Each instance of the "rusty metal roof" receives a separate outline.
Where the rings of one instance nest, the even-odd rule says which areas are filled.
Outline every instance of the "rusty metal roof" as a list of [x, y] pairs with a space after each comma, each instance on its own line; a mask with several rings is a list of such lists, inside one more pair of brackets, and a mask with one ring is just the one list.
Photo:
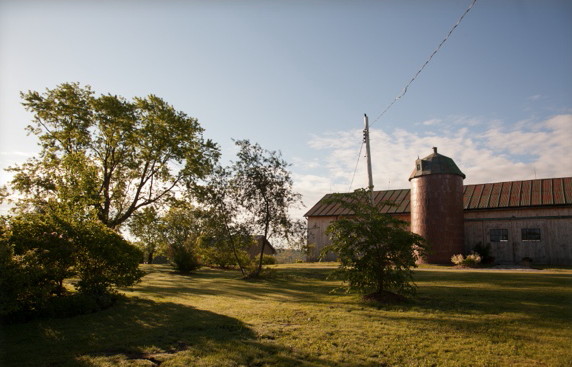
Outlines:
[[[478, 184], [464, 186], [464, 210], [476, 210], [506, 208], [516, 208], [565, 205], [572, 205], [572, 176], [563, 178], [557, 178]], [[374, 191], [374, 201], [382, 213], [401, 214], [410, 214], [410, 189]], [[321, 202], [331, 195], [327, 194], [306, 213], [305, 217], [316, 216], [329, 216], [352, 215], [348, 210], [336, 204], [325, 205]], [[386, 205], [387, 201], [394, 205]]]
[[[403, 189], [401, 190], [396, 190], [374, 191], [374, 202], [377, 207], [379, 207], [382, 213], [389, 213], [393, 214], [408, 213], [410, 212], [409, 204], [410, 198], [410, 189]], [[311, 216], [330, 216], [351, 215], [351, 211], [337, 204], [326, 204], [322, 202], [331, 197], [331, 194], [327, 194], [305, 214], [306, 217]], [[387, 205], [387, 203], [393, 203], [393, 205]]]

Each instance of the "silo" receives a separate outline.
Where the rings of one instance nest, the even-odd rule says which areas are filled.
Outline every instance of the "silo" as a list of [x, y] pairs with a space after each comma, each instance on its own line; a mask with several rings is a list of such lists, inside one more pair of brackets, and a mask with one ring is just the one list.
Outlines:
[[409, 179], [411, 183], [411, 231], [424, 237], [430, 245], [430, 253], [422, 262], [448, 264], [452, 255], [462, 253], [464, 240], [463, 186], [464, 175], [451, 158], [439, 154], [434, 146], [434, 153], [424, 158], [416, 160], [416, 165]]

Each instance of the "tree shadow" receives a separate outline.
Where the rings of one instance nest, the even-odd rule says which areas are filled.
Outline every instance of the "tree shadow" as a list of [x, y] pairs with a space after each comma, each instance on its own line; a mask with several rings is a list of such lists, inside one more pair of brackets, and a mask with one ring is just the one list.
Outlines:
[[153, 301], [137, 298], [130, 298], [111, 308], [102, 312], [65, 319], [38, 320], [24, 324], [7, 326], [3, 332], [0, 364], [4, 367], [48, 366], [79, 367], [110, 365], [133, 366], [158, 366], [168, 361], [167, 365], [236, 366], [240, 365], [249, 366], [274, 365], [279, 366], [314, 366], [318, 367], [335, 366], [349, 367], [356, 364], [347, 364], [321, 359], [292, 350], [287, 347], [257, 337], [256, 333], [240, 320], [211, 312], [175, 303]]
[[374, 304], [369, 306], [391, 310], [417, 311], [425, 313], [435, 313], [465, 315], [498, 315], [504, 313], [518, 314], [540, 327], [544, 325], [548, 329], [552, 328], [555, 322], [567, 324], [572, 322], [572, 294], [571, 290], [572, 280], [571, 275], [529, 273], [525, 274], [506, 273], [502, 274], [443, 272], [418, 272], [415, 280], [419, 283], [418, 294], [408, 302], [400, 305], [384, 305]]
[[[215, 269], [203, 269], [191, 275], [179, 275], [165, 267], [156, 267], [149, 273], [152, 278], [147, 278], [144, 283], [133, 288], [136, 291], [159, 298], [177, 297], [183, 294], [202, 296], [218, 296], [264, 300], [269, 299], [278, 299], [282, 302], [311, 303], [328, 303], [332, 292], [337, 287], [327, 279], [332, 270], [326, 269], [314, 269], [299, 272], [295, 269], [279, 270], [268, 276], [255, 279], [242, 279], [238, 271]], [[179, 280], [173, 283], [173, 277]]]

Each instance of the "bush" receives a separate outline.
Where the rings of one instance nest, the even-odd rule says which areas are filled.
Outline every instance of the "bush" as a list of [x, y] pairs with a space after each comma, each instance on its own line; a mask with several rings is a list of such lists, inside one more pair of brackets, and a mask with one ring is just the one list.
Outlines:
[[456, 265], [459, 266], [473, 267], [481, 263], [481, 256], [476, 253], [472, 253], [466, 256], [466, 258], [461, 254], [457, 254], [452, 256], [451, 258], [451, 262]]
[[[138, 268], [141, 252], [125, 240], [117, 233], [97, 221], [73, 221], [53, 213], [45, 214], [33, 213], [2, 220], [0, 227], [0, 302], [0, 315], [4, 319], [10, 319], [10, 315], [20, 317], [32, 314], [55, 313], [63, 307], [52, 305], [67, 302], [66, 300], [54, 300], [54, 298], [71, 299], [63, 284], [65, 278], [78, 277], [77, 287], [80, 294], [97, 299], [104, 299], [113, 292], [113, 287], [131, 285], [137, 282], [143, 274]], [[52, 306], [53, 311], [45, 311]]]
[[473, 252], [479, 254], [481, 258], [481, 263], [486, 264], [490, 264], [494, 262], [495, 258], [491, 256], [491, 247], [490, 242], [483, 246], [482, 242], [478, 242], [473, 249]]
[[201, 259], [201, 263], [204, 265], [214, 267], [219, 267], [225, 269], [232, 268], [237, 265], [236, 260], [233, 253], [226, 249], [221, 249], [212, 247], [198, 248], [198, 253]]
[[48, 301], [54, 292], [56, 283], [48, 276], [48, 272], [44, 266], [39, 262], [39, 258], [36, 251], [28, 251], [21, 255], [15, 256], [12, 247], [5, 240], [0, 245], [0, 317], [4, 318], [5, 316], [18, 313], [28, 313], [42, 308]]
[[451, 257], [451, 262], [456, 265], [462, 265], [464, 261], [464, 256], [461, 254], [456, 254]]
[[248, 236], [248, 242], [243, 238], [238, 238], [239, 243], [238, 246], [233, 246], [230, 240], [223, 238], [217, 238], [207, 235], [202, 235], [197, 240], [197, 252], [203, 265], [214, 267], [219, 267], [224, 269], [233, 268], [239, 265], [237, 262], [237, 255], [241, 264], [248, 264], [251, 260], [245, 248], [250, 244], [251, 238]]
[[75, 232], [75, 238], [78, 248], [77, 262], [75, 268], [80, 279], [77, 285], [80, 292], [89, 294], [98, 295], [111, 293], [113, 287], [121, 287], [133, 285], [139, 281], [143, 273], [138, 267], [142, 254], [141, 250], [132, 245], [116, 232], [108, 228], [99, 222], [91, 221], [82, 224]]
[[364, 293], [371, 292], [378, 297], [391, 292], [403, 295], [415, 294], [415, 287], [412, 268], [416, 267], [416, 260], [425, 254], [427, 245], [423, 238], [407, 230], [407, 223], [387, 214], [380, 213], [378, 208], [371, 204], [369, 191], [362, 189], [356, 191], [352, 194], [334, 194], [325, 202], [329, 204], [337, 204], [341, 207], [349, 210], [354, 215], [345, 217], [331, 223], [326, 230], [332, 243], [321, 251], [324, 256], [330, 251], [337, 255], [340, 262], [337, 272], [348, 284], [349, 290], [354, 289]]
[[464, 264], [468, 266], [474, 266], [480, 263], [481, 261], [481, 257], [480, 255], [476, 253], [474, 253], [467, 255], [467, 257], [465, 259]]
[[265, 255], [267, 254], [263, 255], [262, 264], [265, 265], [273, 265], [277, 263], [277, 261], [275, 257], [271, 255]]
[[200, 263], [196, 251], [195, 246], [187, 242], [182, 244], [177, 245], [170, 248], [173, 267], [179, 272], [186, 274], [191, 272], [200, 268]]

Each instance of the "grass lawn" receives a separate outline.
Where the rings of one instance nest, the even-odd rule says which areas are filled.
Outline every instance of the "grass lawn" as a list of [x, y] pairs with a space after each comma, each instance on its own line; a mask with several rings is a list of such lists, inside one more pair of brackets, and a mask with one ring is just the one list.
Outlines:
[[126, 291], [127, 300], [112, 308], [101, 312], [67, 319], [38, 320], [24, 324], [1, 326], [0, 363], [1, 367], [16, 366], [353, 366], [572, 366], [572, 269], [531, 272], [514, 270], [488, 271], [452, 270], [448, 268], [428, 267], [417, 271], [418, 297], [409, 304], [397, 306], [379, 306], [362, 303], [356, 295], [333, 291], [341, 282], [325, 278], [334, 266], [326, 264], [276, 265], [274, 277], [260, 281], [241, 281], [237, 272], [205, 269], [192, 276], [177, 275], [167, 266], [143, 266], [148, 273], [140, 284]]

